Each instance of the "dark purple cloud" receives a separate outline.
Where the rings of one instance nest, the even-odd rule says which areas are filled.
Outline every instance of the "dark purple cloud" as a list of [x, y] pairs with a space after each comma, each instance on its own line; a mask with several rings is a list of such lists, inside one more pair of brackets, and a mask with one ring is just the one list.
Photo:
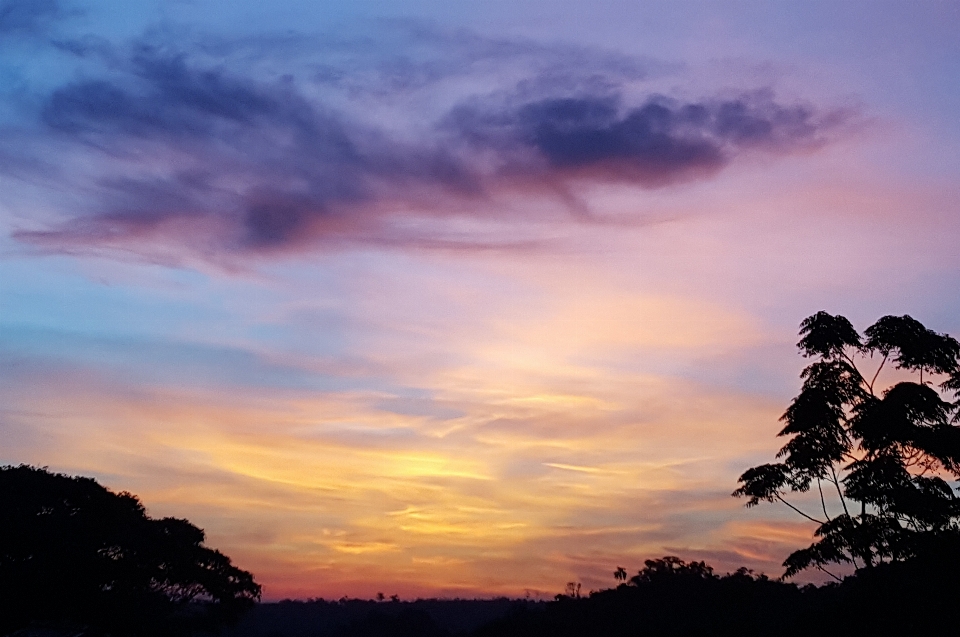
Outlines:
[[[225, 247], [246, 248], [280, 247], [297, 241], [328, 218], [356, 213], [357, 207], [382, 199], [411, 194], [416, 186], [438, 187], [449, 192], [465, 192], [478, 187], [458, 160], [426, 145], [401, 145], [370, 129], [351, 124], [341, 115], [309, 102], [286, 82], [266, 84], [225, 74], [222, 70], [190, 68], [182, 57], [168, 57], [144, 48], [134, 55], [126, 81], [91, 80], [69, 84], [54, 91], [45, 102], [40, 119], [54, 135], [86, 145], [93, 151], [137, 162], [144, 148], [180, 159], [169, 164], [166, 176], [103, 178], [98, 182], [100, 196], [90, 216], [47, 236], [64, 238], [75, 232], [95, 242], [99, 219], [112, 239], [126, 231], [134, 236], [173, 217], [217, 216], [232, 230], [222, 238]], [[43, 233], [27, 235], [38, 240]]]
[[632, 181], [647, 187], [661, 186], [718, 170], [745, 150], [756, 149], [781, 154], [822, 143], [826, 127], [812, 108], [803, 106], [784, 106], [775, 102], [771, 94], [762, 91], [732, 99], [685, 103], [655, 95], [637, 107], [621, 108], [616, 96], [587, 96], [552, 98], [526, 103], [507, 111], [471, 106], [460, 107], [451, 114], [451, 125], [475, 147], [496, 149], [505, 156], [516, 156], [525, 150], [545, 165], [540, 170], [546, 174], [588, 173], [600, 178]]
[[[770, 92], [743, 93], [740, 97], [684, 102], [657, 95], [626, 105], [616, 89], [616, 78], [558, 78], [562, 71], [548, 65], [551, 81], [528, 77], [510, 88], [467, 97], [430, 115], [399, 108], [388, 117], [416, 134], [406, 134], [350, 112], [350, 105], [323, 97], [328, 78], [314, 83], [290, 75], [258, 76], [166, 46], [139, 44], [125, 50], [98, 43], [96, 50], [60, 47], [85, 60], [103, 56], [102, 71], [62, 85], [40, 99], [37, 136], [99, 164], [103, 170], [74, 188], [83, 190], [85, 203], [58, 227], [17, 233], [18, 238], [52, 247], [137, 242], [160, 233], [173, 242], [202, 243], [206, 250], [267, 251], [346, 241], [448, 245], [451, 240], [397, 230], [408, 211], [440, 217], [455, 209], [461, 215], [479, 201], [514, 187], [566, 192], [573, 180], [592, 179], [661, 187], [711, 175], [745, 152], [784, 154], [823, 143], [838, 117], [809, 106], [779, 104]], [[456, 71], [428, 59], [426, 72], [408, 59], [402, 66], [410, 77], [427, 79], [403, 83], [393, 91], [432, 91], [430, 84]], [[395, 95], [387, 89], [380, 104]], [[356, 95], [356, 83], [345, 92]]]

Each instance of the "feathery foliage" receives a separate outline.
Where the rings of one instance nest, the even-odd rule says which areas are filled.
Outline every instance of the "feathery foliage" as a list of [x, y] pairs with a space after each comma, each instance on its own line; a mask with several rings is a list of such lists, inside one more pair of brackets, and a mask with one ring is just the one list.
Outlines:
[[[790, 555], [784, 563], [787, 578], [811, 566], [826, 571], [828, 564], [850, 563], [859, 568], [923, 557], [926, 553], [960, 545], [960, 499], [949, 481], [960, 479], [960, 343], [952, 337], [932, 331], [910, 316], [884, 316], [860, 335], [846, 318], [821, 311], [801, 322], [799, 348], [803, 356], [816, 359], [801, 372], [802, 386], [780, 420], [786, 424], [777, 435], [790, 438], [776, 456], [781, 462], [761, 465], [744, 471], [734, 496], [747, 498], [746, 506], [778, 500], [818, 524], [815, 543]], [[808, 492], [815, 483], [822, 504], [818, 513], [807, 513], [785, 499], [790, 492]], [[917, 374], [916, 380], [902, 381], [883, 389], [877, 384], [885, 367]], [[874, 367], [872, 375], [862, 370]]]

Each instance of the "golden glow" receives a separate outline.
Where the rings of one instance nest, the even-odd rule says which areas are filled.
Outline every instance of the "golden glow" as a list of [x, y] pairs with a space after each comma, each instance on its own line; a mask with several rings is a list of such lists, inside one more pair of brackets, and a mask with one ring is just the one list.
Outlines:
[[[21, 397], [27, 402], [44, 405], [54, 426], [42, 462], [68, 471], [99, 475], [106, 484], [140, 494], [152, 515], [185, 516], [207, 530], [211, 542], [264, 582], [266, 597], [371, 595], [388, 588], [405, 594], [522, 595], [525, 589], [554, 592], [573, 579], [592, 589], [608, 585], [613, 567], [675, 550], [679, 542], [700, 551], [705, 536], [718, 548], [740, 536], [714, 514], [737, 509], [727, 496], [736, 478], [730, 456], [772, 448], [771, 429], [779, 406], [646, 371], [642, 364], [647, 356], [710, 356], [763, 338], [751, 321], [721, 307], [678, 298], [644, 297], [579, 269], [576, 286], [551, 290], [549, 296], [521, 295], [509, 300], [490, 288], [472, 303], [489, 311], [462, 324], [416, 324], [423, 308], [386, 304], [390, 311], [359, 306], [356, 311], [394, 326], [396, 342], [375, 340], [376, 362], [393, 383], [416, 391], [358, 390], [187, 390], [161, 386], [144, 393], [122, 392], [87, 377], [56, 381], [60, 402], [51, 402], [37, 384]], [[551, 288], [560, 273], [553, 267], [525, 272], [523, 286]], [[282, 363], [312, 368], [321, 363], [289, 354]], [[446, 287], [423, 285], [435, 295]], [[701, 522], [680, 524], [685, 515]]]

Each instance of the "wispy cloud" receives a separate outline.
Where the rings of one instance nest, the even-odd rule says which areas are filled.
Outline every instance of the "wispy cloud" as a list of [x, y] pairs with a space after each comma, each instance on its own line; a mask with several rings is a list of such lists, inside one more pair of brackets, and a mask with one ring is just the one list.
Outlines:
[[[518, 594], [523, 586], [551, 591], [574, 576], [591, 586], [609, 583], [608, 566], [634, 563], [662, 551], [664, 543], [705, 541], [708, 546], [724, 546], [727, 515], [739, 505], [725, 495], [735, 478], [724, 458], [736, 444], [722, 428], [700, 424], [703, 413], [733, 401], [728, 396], [702, 396], [693, 410], [686, 388], [660, 400], [670, 404], [671, 416], [649, 415], [643, 407], [653, 387], [618, 387], [616, 411], [600, 410], [590, 401], [560, 410], [553, 404], [480, 400], [466, 392], [441, 395], [464, 410], [449, 433], [438, 435], [422, 417], [384, 410], [373, 392], [294, 392], [185, 390], [169, 386], [133, 387], [107, 383], [95, 373], [69, 374], [63, 369], [47, 368], [48, 383], [36, 383], [22, 374], [3, 386], [4, 411], [0, 428], [18, 442], [8, 453], [63, 470], [97, 475], [110, 486], [135, 490], [155, 515], [178, 514], [217, 532], [210, 540], [271, 585], [267, 595], [371, 595], [370, 586], [400, 585], [403, 593]], [[680, 423], [702, 432], [683, 452], [666, 450]], [[753, 422], [773, 418], [765, 405], [747, 400], [738, 413]], [[492, 437], [484, 425], [504, 419], [512, 421], [504, 436]], [[518, 388], [504, 398], [521, 397], [527, 389]]]

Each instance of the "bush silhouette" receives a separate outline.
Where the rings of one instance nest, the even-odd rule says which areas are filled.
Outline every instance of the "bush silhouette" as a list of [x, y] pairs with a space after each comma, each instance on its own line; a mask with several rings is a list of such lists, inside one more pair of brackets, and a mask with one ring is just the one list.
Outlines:
[[231, 619], [259, 598], [260, 591], [251, 574], [236, 567], [222, 553], [204, 546], [204, 532], [186, 520], [173, 518], [151, 519], [135, 495], [111, 492], [92, 479], [52, 473], [44, 469], [24, 465], [0, 467], [0, 615], [0, 634], [29, 625], [84, 627], [92, 631], [137, 635], [169, 634], [203, 625], [210, 627]]

